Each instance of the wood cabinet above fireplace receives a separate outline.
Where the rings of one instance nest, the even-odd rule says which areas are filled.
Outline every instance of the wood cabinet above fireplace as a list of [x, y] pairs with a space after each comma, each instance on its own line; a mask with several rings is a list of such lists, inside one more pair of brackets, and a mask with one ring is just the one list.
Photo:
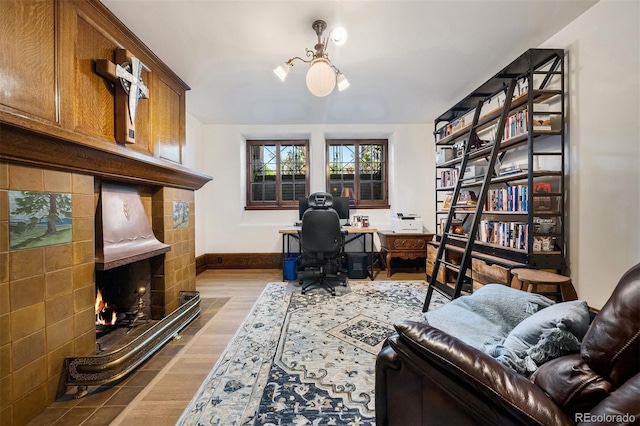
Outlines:
[[[57, 1], [7, 0], [0, 2], [0, 102], [0, 158], [8, 161], [69, 171], [76, 171], [113, 179], [190, 189], [198, 189], [212, 178], [182, 166], [186, 138], [185, 119], [185, 94], [189, 87], [152, 52], [103, 5], [97, 1], [81, 0]], [[114, 61], [116, 48], [124, 48], [144, 64], [141, 76], [149, 92], [148, 99], [139, 100], [135, 121], [135, 143], [125, 145], [116, 142], [115, 132], [116, 100], [114, 94], [118, 84], [106, 79], [96, 71], [96, 60]]]

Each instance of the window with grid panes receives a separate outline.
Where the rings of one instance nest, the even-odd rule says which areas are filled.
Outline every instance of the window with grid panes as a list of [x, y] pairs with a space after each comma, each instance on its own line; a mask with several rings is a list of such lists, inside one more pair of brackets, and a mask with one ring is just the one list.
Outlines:
[[270, 208], [298, 208], [298, 198], [307, 197], [309, 184], [308, 169], [308, 140], [286, 141], [263, 141], [249, 140], [247, 144], [247, 208], [251, 209]]
[[341, 196], [343, 189], [348, 188], [353, 191], [355, 207], [366, 208], [388, 208], [388, 181], [387, 140], [327, 140], [327, 191], [336, 196]]

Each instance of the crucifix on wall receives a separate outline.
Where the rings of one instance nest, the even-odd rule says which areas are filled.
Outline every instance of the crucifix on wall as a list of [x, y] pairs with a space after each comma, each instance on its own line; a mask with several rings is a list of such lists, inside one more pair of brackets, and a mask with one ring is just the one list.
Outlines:
[[118, 48], [115, 52], [115, 63], [104, 59], [100, 59], [96, 60], [96, 72], [102, 76], [115, 83], [116, 96], [115, 99], [115, 138], [117, 142], [127, 144], [135, 143], [135, 118], [139, 99], [144, 98], [148, 98], [149, 92], [141, 77], [142, 69], [149, 70], [141, 61], [129, 53], [126, 49]]

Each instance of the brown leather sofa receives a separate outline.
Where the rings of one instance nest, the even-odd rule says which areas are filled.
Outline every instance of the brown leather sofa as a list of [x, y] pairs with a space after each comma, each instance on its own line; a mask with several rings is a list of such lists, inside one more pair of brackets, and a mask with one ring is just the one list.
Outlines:
[[425, 324], [407, 321], [395, 324], [396, 333], [390, 337], [377, 357], [375, 403], [377, 425], [479, 425], [536, 424], [540, 425], [603, 424], [640, 424], [640, 264], [632, 268], [622, 277], [610, 298], [591, 323], [581, 345], [580, 353], [562, 356], [541, 365], [529, 379], [505, 367], [493, 358], [438, 329]]

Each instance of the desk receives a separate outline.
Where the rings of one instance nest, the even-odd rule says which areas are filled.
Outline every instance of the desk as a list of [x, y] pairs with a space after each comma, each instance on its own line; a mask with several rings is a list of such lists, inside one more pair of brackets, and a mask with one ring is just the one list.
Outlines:
[[386, 230], [382, 230], [378, 232], [381, 244], [381, 260], [384, 259], [384, 265], [387, 271], [387, 277], [391, 277], [391, 258], [396, 257], [406, 259], [427, 258], [427, 243], [432, 240], [434, 233], [398, 233]]
[[[370, 243], [369, 248], [368, 271], [368, 275], [371, 280], [373, 280], [374, 247], [374, 236], [377, 232], [377, 228], [367, 227], [363, 228], [355, 227], [343, 227], [342, 229], [347, 235], [344, 242], [345, 246], [349, 243], [357, 239], [362, 238], [364, 243], [363, 251], [367, 252], [367, 236], [369, 236]], [[289, 256], [291, 254], [290, 247], [290, 238], [300, 239], [298, 233], [301, 229], [301, 227], [291, 226], [279, 229], [279, 232], [282, 236], [282, 252], [281, 259], [283, 265], [285, 256]], [[284, 267], [283, 268], [283, 282], [285, 280]]]

